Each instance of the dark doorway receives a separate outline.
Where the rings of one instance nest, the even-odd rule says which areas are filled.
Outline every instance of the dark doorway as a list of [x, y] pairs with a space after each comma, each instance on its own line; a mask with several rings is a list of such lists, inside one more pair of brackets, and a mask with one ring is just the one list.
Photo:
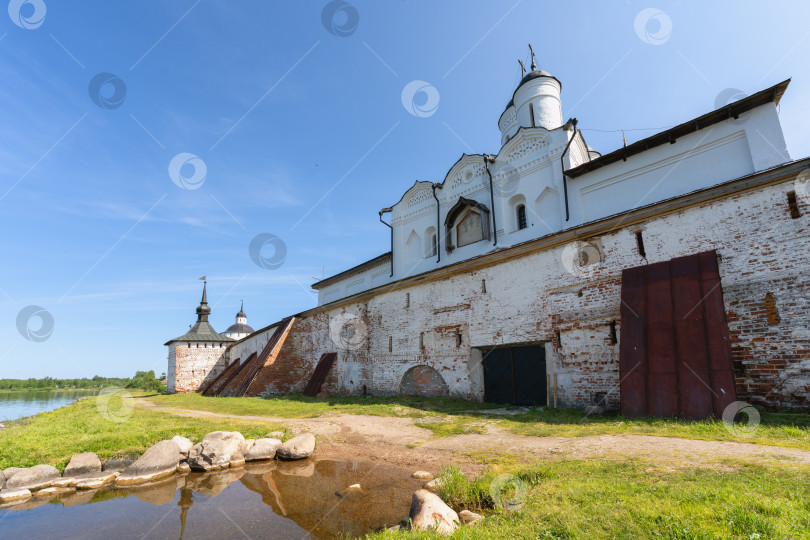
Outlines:
[[545, 349], [542, 345], [528, 346], [500, 347], [483, 351], [484, 380], [485, 390], [485, 401], [491, 403], [501, 403], [519, 405], [546, 405], [546, 372]]
[[698, 419], [722, 416], [724, 409], [737, 399], [731, 359], [730, 342], [716, 253], [710, 251], [667, 261], [624, 270], [622, 275], [620, 360], [619, 367], [622, 414], [629, 417], [652, 416]]

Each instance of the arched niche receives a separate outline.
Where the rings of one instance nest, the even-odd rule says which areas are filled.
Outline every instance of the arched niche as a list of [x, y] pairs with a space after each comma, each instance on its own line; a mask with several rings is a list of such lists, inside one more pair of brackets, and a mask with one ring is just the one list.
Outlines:
[[432, 367], [425, 365], [418, 365], [409, 369], [402, 377], [399, 391], [400, 395], [410, 395], [430, 397], [449, 395], [449, 388], [443, 377]]
[[562, 216], [560, 207], [559, 192], [547, 186], [535, 201], [535, 210], [537, 217], [534, 224], [540, 229], [536, 232], [540, 236], [558, 232], [562, 229]]

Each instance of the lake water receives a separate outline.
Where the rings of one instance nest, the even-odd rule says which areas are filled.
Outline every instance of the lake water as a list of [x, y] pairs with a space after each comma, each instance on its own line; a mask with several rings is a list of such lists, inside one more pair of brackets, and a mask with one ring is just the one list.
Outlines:
[[12, 392], [0, 391], [0, 421], [11, 420], [53, 410], [71, 403], [75, 398], [98, 394], [98, 390], [70, 390], [44, 391], [19, 391]]
[[[308, 460], [293, 462], [260, 462], [221, 471], [181, 475], [149, 486], [95, 491], [75, 491], [33, 500], [0, 510], [0, 530], [5, 538], [109, 539], [148, 538], [310, 538], [329, 539], [361, 536], [380, 528], [394, 525], [407, 516], [413, 492], [422, 487], [423, 482], [410, 477], [410, 471], [391, 466], [348, 460]], [[349, 485], [360, 483], [360, 490], [347, 490]]]

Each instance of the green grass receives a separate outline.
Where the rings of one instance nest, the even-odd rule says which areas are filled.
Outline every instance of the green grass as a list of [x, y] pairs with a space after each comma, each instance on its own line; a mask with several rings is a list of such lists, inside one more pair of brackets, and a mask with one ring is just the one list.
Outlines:
[[729, 441], [764, 444], [803, 449], [810, 449], [810, 415], [798, 413], [761, 412], [761, 423], [751, 437], [741, 436], [733, 434], [721, 420], [692, 421], [675, 419], [653, 418], [629, 419], [615, 415], [597, 416], [589, 416], [579, 410], [563, 409], [551, 409], [549, 410], [531, 410], [527, 413], [504, 419], [502, 425], [517, 434], [540, 436], [574, 437], [590, 435], [617, 434], [629, 434], [674, 437], [716, 441]]
[[380, 416], [405, 416], [418, 417], [427, 416], [437, 413], [454, 413], [459, 414], [474, 410], [499, 407], [495, 405], [483, 404], [448, 398], [425, 398], [405, 396], [385, 397], [380, 396], [311, 398], [300, 394], [266, 397], [220, 397], [204, 396], [194, 393], [161, 395], [149, 397], [148, 401], [161, 406], [199, 410], [244, 416], [265, 416], [283, 418], [309, 418], [326, 415], [341, 414], [362, 414]]
[[[200, 419], [183, 417], [137, 407], [132, 409], [130, 415], [119, 422], [106, 418], [97, 405], [98, 397], [90, 397], [78, 403], [16, 422], [5, 422], [6, 428], [0, 432], [0, 470], [11, 466], [25, 467], [43, 463], [53, 465], [62, 470], [73, 454], [90, 451], [95, 452], [102, 458], [130, 456], [135, 457], [157, 442], [178, 435], [186, 436], [193, 441], [199, 441], [208, 432], [220, 430], [239, 431], [246, 437], [261, 437], [272, 431], [284, 429], [282, 425], [257, 421], [253, 422], [224, 419]], [[107, 404], [115, 417], [123, 404], [120, 397], [113, 397]]]
[[[736, 462], [733, 470], [691, 469], [673, 472], [651, 468], [650, 463], [586, 461], [550, 461], [530, 466], [512, 464], [491, 467], [484, 477], [467, 479], [456, 469], [446, 470], [443, 477], [447, 480], [440, 494], [457, 510], [464, 508], [480, 511], [487, 516], [484, 522], [460, 528], [453, 538], [560, 538], [573, 539], [612, 538], [623, 539], [810, 538], [810, 469]], [[503, 490], [490, 493], [491, 481], [501, 474], [512, 474]], [[520, 508], [507, 511], [496, 503], [511, 499], [524, 502]], [[427, 533], [408, 533], [405, 538], [433, 538], [437, 536]], [[372, 536], [377, 539], [403, 537], [386, 532]]]
[[674, 437], [718, 441], [730, 441], [765, 444], [810, 450], [810, 414], [762, 412], [760, 425], [752, 437], [739, 436], [730, 432], [721, 420], [692, 421], [654, 418], [627, 419], [616, 415], [589, 416], [580, 411], [571, 409], [530, 409], [523, 414], [497, 416], [485, 413], [486, 409], [505, 408], [498, 405], [484, 404], [448, 398], [390, 397], [347, 397], [309, 398], [296, 394], [284, 396], [232, 398], [208, 397], [195, 394], [150, 396], [149, 401], [162, 406], [216, 412], [235, 415], [287, 418], [308, 418], [333, 414], [363, 414], [381, 416], [402, 416], [417, 419], [417, 425], [431, 430], [435, 436], [444, 436], [484, 432], [480, 422], [493, 423], [518, 434], [536, 436], [578, 437], [591, 435], [628, 434]]
[[468, 416], [438, 416], [425, 418], [421, 421], [414, 422], [414, 425], [431, 431], [434, 437], [441, 437], [473, 433], [477, 433], [482, 434], [487, 432], [485, 423], [478, 418]]

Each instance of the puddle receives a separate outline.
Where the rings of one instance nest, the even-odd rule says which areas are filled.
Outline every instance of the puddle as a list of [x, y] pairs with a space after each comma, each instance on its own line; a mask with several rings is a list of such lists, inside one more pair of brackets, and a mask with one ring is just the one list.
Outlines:
[[[410, 478], [410, 472], [396, 467], [363, 462], [308, 459], [296, 462], [269, 462], [209, 473], [192, 473], [147, 486], [86, 492], [74, 491], [62, 494], [51, 500], [32, 499], [22, 504], [0, 510], [0, 529], [4, 537], [17, 538], [105, 539], [144, 538], [324, 538], [358, 537], [386, 526], [394, 525], [407, 516], [412, 493], [423, 485], [423, 481]], [[360, 489], [346, 490], [349, 486], [360, 483]]]

